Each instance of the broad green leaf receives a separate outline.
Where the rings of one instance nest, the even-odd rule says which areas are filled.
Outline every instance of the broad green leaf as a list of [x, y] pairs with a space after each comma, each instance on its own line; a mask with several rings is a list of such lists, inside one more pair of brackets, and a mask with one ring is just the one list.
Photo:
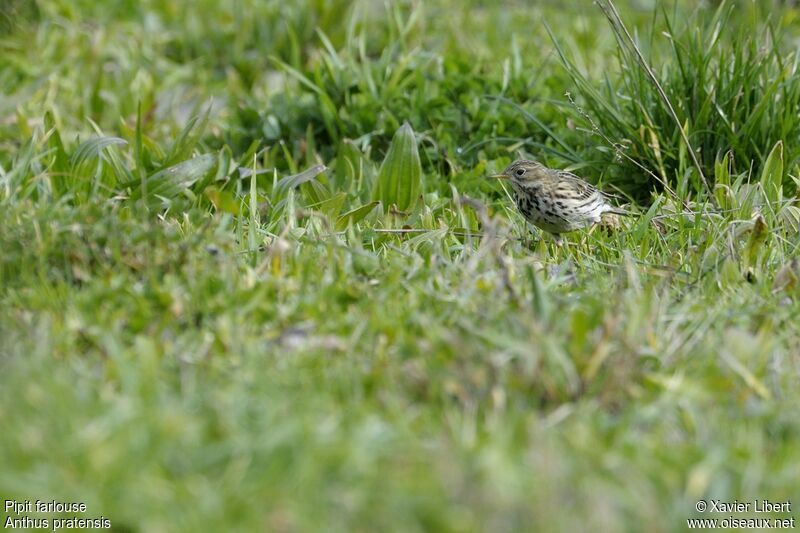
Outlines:
[[379, 203], [378, 201], [374, 201], [347, 212], [338, 217], [336, 224], [336, 229], [339, 230], [346, 228], [350, 223], [355, 224], [368, 215]]
[[281, 194], [306, 182], [311, 180], [326, 170], [325, 165], [316, 165], [300, 173], [282, 178], [277, 184], [275, 188], [275, 193]]
[[68, 160], [58, 129], [57, 129], [53, 115], [49, 111], [44, 115], [45, 128], [50, 134], [48, 138], [48, 143], [51, 148], [54, 149], [53, 171], [59, 173], [66, 173], [69, 167]]
[[[214, 169], [218, 160], [217, 156], [213, 154], [205, 154], [177, 164], [162, 170], [146, 178], [147, 202], [152, 208], [161, 205], [167, 205]], [[136, 200], [142, 197], [142, 188], [136, 187], [132, 190], [131, 199]]]
[[[52, 113], [48, 111], [44, 117], [45, 128], [49, 132], [48, 143], [49, 147], [53, 150], [53, 160], [51, 170], [53, 178], [51, 181], [54, 192], [59, 196], [65, 193], [68, 187], [65, 183], [68, 181], [69, 167], [69, 158], [67, 155]], [[24, 124], [28, 122], [23, 119]]]
[[752, 229], [746, 247], [746, 266], [751, 269], [755, 266], [761, 251], [768, 235], [768, 228], [764, 218], [761, 214], [757, 214], [752, 221]]
[[332, 195], [327, 199], [308, 207], [310, 207], [331, 217], [338, 217], [342, 207], [347, 197], [346, 192], [339, 192]]
[[380, 168], [372, 199], [382, 202], [387, 210], [393, 203], [400, 211], [407, 211], [416, 201], [421, 191], [421, 176], [422, 170], [415, 135], [410, 125], [406, 121], [395, 134], [388, 152]]
[[107, 136], [90, 139], [80, 144], [70, 158], [70, 166], [74, 172], [84, 163], [93, 158], [97, 158], [103, 150], [110, 146], [117, 145], [126, 145], [127, 141], [118, 137]]
[[315, 205], [324, 203], [331, 199], [332, 195], [330, 189], [318, 179], [314, 178], [304, 183], [300, 188], [303, 193], [310, 203]]
[[[778, 141], [773, 148], [765, 161], [761, 175], [760, 182], [768, 202], [774, 204], [780, 201], [782, 196], [782, 185], [784, 173], [783, 150], [783, 141]], [[775, 205], [774, 209], [776, 210], [780, 207]]]
[[211, 105], [204, 112], [191, 118], [177, 137], [171, 147], [165, 163], [168, 164], [183, 160], [191, 154], [199, 142], [209, 121]]
[[792, 205], [785, 205], [778, 213], [779, 219], [786, 228], [787, 232], [796, 233], [800, 232], [800, 208]]
[[225, 146], [220, 151], [217, 157], [216, 171], [206, 173], [202, 180], [197, 183], [193, 187], [193, 192], [197, 193], [201, 193], [208, 187], [215, 183], [225, 181], [231, 169], [231, 165], [232, 155], [229, 147]]
[[731, 177], [730, 173], [732, 152], [728, 151], [720, 160], [715, 160], [714, 169], [715, 169], [714, 180], [714, 192], [718, 205], [723, 209], [730, 209], [735, 198], [731, 190]]

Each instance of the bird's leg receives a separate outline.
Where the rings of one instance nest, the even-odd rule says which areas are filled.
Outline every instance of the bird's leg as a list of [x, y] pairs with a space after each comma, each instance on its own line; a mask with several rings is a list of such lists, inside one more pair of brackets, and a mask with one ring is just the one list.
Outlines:
[[[523, 231], [523, 234], [520, 240], [523, 247], [533, 252], [538, 243], [542, 241], [541, 234], [538, 234], [538, 230], [526, 224], [525, 227], [528, 231]], [[537, 233], [540, 237], [539, 239], [535, 239]]]
[[563, 237], [559, 234], [552, 234], [554, 241], [555, 245], [559, 247], [563, 247], [564, 246], [564, 242]]

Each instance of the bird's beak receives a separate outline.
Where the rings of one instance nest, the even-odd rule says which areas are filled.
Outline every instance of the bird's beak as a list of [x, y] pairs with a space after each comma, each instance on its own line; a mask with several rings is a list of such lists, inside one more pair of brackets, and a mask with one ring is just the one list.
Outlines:
[[507, 178], [509, 177], [504, 174], [494, 174], [490, 176], [490, 178], [501, 179], [509, 179]]

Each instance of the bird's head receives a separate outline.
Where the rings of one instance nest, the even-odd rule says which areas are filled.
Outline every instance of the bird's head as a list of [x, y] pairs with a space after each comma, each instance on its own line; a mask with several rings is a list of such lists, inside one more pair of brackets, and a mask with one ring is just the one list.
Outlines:
[[493, 175], [490, 177], [509, 180], [514, 186], [523, 187], [539, 179], [544, 175], [545, 167], [537, 162], [529, 160], [517, 160], [511, 164], [500, 174]]

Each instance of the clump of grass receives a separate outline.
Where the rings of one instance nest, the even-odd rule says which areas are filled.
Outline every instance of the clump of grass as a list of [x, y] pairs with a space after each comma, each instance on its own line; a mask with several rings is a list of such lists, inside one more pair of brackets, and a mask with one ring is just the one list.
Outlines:
[[5, 0], [0, 7], [0, 35], [10, 31], [16, 26], [22, 25], [26, 23], [38, 20], [40, 16], [40, 12], [36, 2], [28, 0]]
[[[752, 170], [757, 177], [774, 145], [782, 140], [786, 146], [784, 157], [787, 169], [794, 168], [800, 158], [800, 145], [793, 141], [800, 138], [800, 79], [797, 75], [798, 59], [796, 52], [781, 49], [779, 32], [767, 21], [740, 32], [743, 22], [736, 19], [734, 6], [721, 4], [710, 16], [706, 10], [698, 9], [680, 23], [665, 10], [661, 11], [663, 31], [655, 18], [648, 33], [652, 36], [650, 43], [630, 39], [609, 1], [599, 3], [612, 23], [619, 45], [616, 58], [620, 76], [607, 75], [601, 87], [582, 73], [553, 36], [560, 58], [573, 80], [579, 100], [572, 111], [573, 118], [599, 142], [587, 141], [597, 159], [603, 160], [613, 168], [606, 180], [641, 198], [663, 183], [671, 184], [683, 198], [690, 193], [709, 193], [704, 184], [704, 176], [712, 177], [715, 162], [730, 151], [736, 170]], [[649, 49], [649, 59], [640, 54], [642, 48]], [[787, 174], [783, 179], [784, 185], [793, 186]], [[656, 79], [650, 79], [647, 63]]]
[[[310, 44], [318, 49], [302, 61], [288, 61], [283, 54], [271, 54], [271, 68], [253, 86], [253, 90], [242, 94], [227, 141], [235, 148], [242, 149], [258, 139], [269, 145], [284, 143], [291, 157], [276, 162], [284, 167], [291, 158], [307, 158], [312, 148], [323, 162], [347, 156], [348, 144], [357, 146], [372, 162], [379, 162], [388, 150], [393, 133], [406, 121], [419, 134], [422, 169], [451, 177], [486, 159], [494, 159], [522, 146], [539, 149], [554, 142], [549, 140], [547, 127], [532, 126], [529, 118], [534, 105], [550, 122], [557, 114], [545, 98], [563, 90], [567, 77], [558, 70], [540, 68], [548, 59], [539, 43], [547, 43], [543, 30], [527, 31], [536, 18], [525, 11], [508, 8], [514, 15], [509, 22], [506, 12], [500, 22], [517, 30], [524, 38], [503, 39], [510, 51], [479, 61], [462, 51], [461, 35], [454, 36], [445, 15], [461, 10], [451, 2], [396, 4], [349, 12], [348, 31], [345, 37], [320, 30]], [[486, 17], [487, 32], [495, 33], [498, 15], [493, 9]], [[440, 194], [449, 191], [447, 180], [436, 181]], [[507, 102], [530, 103], [523, 112]], [[461, 26], [478, 25], [476, 20], [466, 20]]]

